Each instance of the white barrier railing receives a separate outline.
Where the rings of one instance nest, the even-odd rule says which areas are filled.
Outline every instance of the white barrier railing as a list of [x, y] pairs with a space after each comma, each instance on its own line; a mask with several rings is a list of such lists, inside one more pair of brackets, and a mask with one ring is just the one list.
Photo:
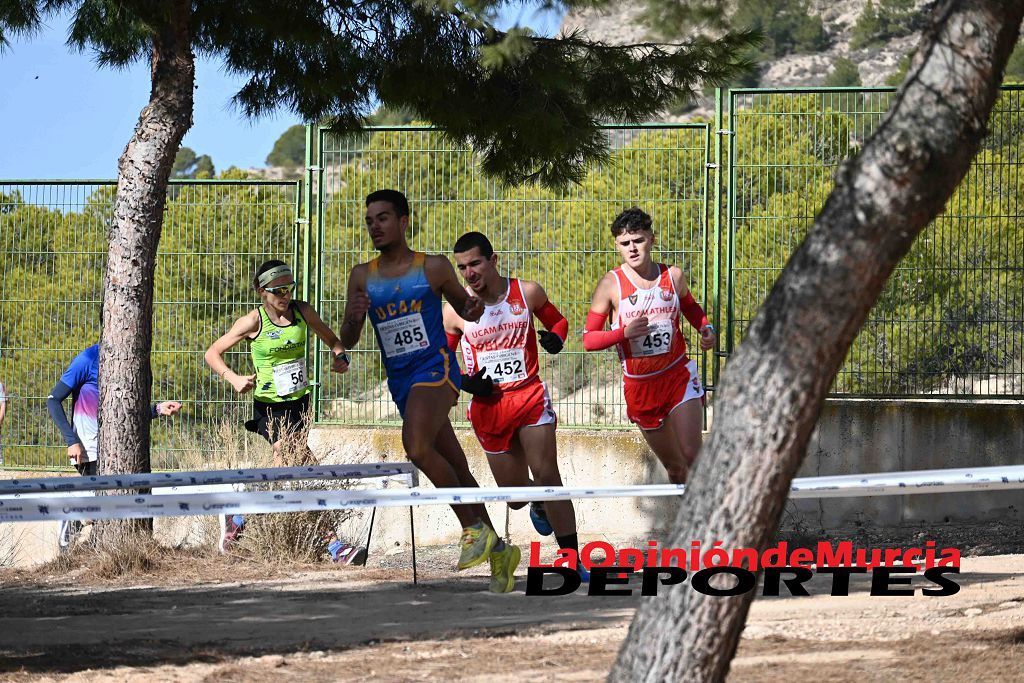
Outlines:
[[[650, 497], [683, 495], [686, 486], [669, 484], [596, 487], [542, 487], [426, 489], [353, 491], [341, 490], [309, 490], [127, 495], [99, 496], [87, 499], [33, 494], [0, 498], [0, 522], [164, 517], [209, 514], [238, 514], [272, 512], [292, 512], [329, 509], [502, 502], [516, 502], [615, 497]], [[962, 492], [982, 490], [1024, 490], [1024, 466], [1007, 466], [804, 478], [793, 480], [790, 497], [796, 499]], [[189, 476], [203, 473], [181, 473]], [[337, 471], [348, 471], [344, 466]]]

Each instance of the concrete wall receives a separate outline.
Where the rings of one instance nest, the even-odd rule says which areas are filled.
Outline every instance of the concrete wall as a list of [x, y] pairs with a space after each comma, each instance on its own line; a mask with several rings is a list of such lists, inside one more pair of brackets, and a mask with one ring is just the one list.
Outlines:
[[[831, 400], [826, 403], [799, 476], [992, 466], [1024, 463], [1024, 402], [959, 402], [944, 400]], [[909, 522], [928, 524], [949, 521], [1017, 518], [1024, 505], [1024, 490], [1017, 492], [981, 492], [790, 501], [788, 509], [797, 518], [829, 529], [865, 520], [880, 527]], [[666, 483], [664, 472], [636, 430], [621, 432], [558, 431], [560, 465], [565, 483], [599, 486], [638, 483]], [[620, 498], [576, 502], [581, 538], [619, 542], [644, 536], [652, 530], [666, 527], [673, 517], [678, 500]], [[358, 430], [325, 427], [317, 429], [310, 442], [315, 451], [333, 462], [402, 458], [397, 430]], [[415, 509], [417, 543], [451, 543], [459, 534], [454, 516], [446, 506], [426, 506]], [[408, 509], [378, 511], [373, 538], [390, 545], [408, 543]], [[473, 471], [482, 485], [494, 485], [484, 456], [470, 431], [459, 432]], [[510, 515], [513, 540], [535, 538], [526, 511], [514, 511]], [[506, 515], [505, 506], [493, 505], [488, 507], [493, 521], [502, 532]]]
[[[805, 476], [976, 467], [1024, 464], [1024, 402], [1005, 401], [893, 400], [844, 399], [827, 401], [809, 447], [807, 457], [798, 476]], [[789, 509], [826, 528], [866, 520], [880, 527], [907, 522], [930, 523], [950, 521], [1018, 518], [1024, 504], [1024, 490], [1013, 492], [983, 492], [791, 501]]]
[[[1024, 402], [834, 400], [826, 402], [800, 476], [971, 467], [1024, 463]], [[1023, 491], [1004, 493], [987, 492], [791, 501], [788, 509], [802, 519], [828, 528], [865, 520], [882, 527], [901, 523], [1018, 518], [1024, 503]], [[564, 482], [572, 484], [599, 485], [666, 482], [663, 470], [636, 430], [588, 432], [559, 430], [559, 460]], [[581, 539], [617, 542], [638, 539], [672, 521], [679, 500], [667, 498], [653, 499], [619, 498], [576, 502]], [[310, 435], [310, 446], [323, 463], [353, 463], [404, 459], [398, 430], [319, 427]], [[52, 559], [56, 551], [56, 523], [0, 524], [0, 562], [7, 558], [20, 565]], [[461, 532], [449, 506], [419, 506], [414, 511], [417, 544], [453, 543]], [[376, 511], [372, 542], [374, 551], [405, 546], [410, 540], [409, 508], [384, 508]], [[207, 524], [196, 518], [157, 521], [157, 536], [165, 543], [216, 542]], [[488, 505], [491, 518], [500, 534], [504, 532], [507, 517], [513, 540], [527, 540], [535, 538], [526, 510], [508, 512], [505, 505]], [[458, 430], [471, 467], [481, 485], [494, 485], [485, 457], [469, 430]], [[359, 513], [344, 532], [351, 538], [366, 537], [369, 513]], [[23, 473], [0, 472], [3, 477], [27, 476]]]
[[[588, 432], [561, 430], [559, 434], [559, 460], [563, 481], [576, 484], [668, 483], [663, 470], [637, 432]], [[581, 536], [589, 540], [603, 539], [620, 540], [642, 536], [662, 520], [672, 520], [679, 501], [672, 498], [643, 499], [609, 498], [576, 502], [577, 518]], [[370, 462], [382, 460], [404, 460], [399, 431], [320, 427], [311, 434], [310, 446], [322, 462]], [[461, 530], [453, 512], [448, 505], [426, 505], [413, 508], [417, 544], [457, 543]], [[372, 543], [395, 547], [409, 544], [410, 508], [381, 508], [376, 512]], [[488, 511], [499, 535], [504, 533], [507, 514], [509, 529], [515, 541], [537, 537], [525, 509], [510, 512], [505, 504], [488, 504]], [[471, 470], [481, 486], [495, 486], [485, 455], [469, 430], [456, 430], [467, 454]], [[365, 536], [366, 517], [364, 512], [348, 531], [351, 537]], [[421, 476], [421, 486], [430, 487], [429, 482]]]
[[[51, 561], [58, 556], [57, 536], [60, 522], [21, 522], [17, 523], [0, 523], [0, 567], [26, 567]], [[219, 539], [219, 525], [216, 517], [173, 517], [154, 519], [154, 534], [158, 541], [167, 546], [191, 546], [204, 544], [214, 548]], [[59, 476], [53, 473], [10, 471], [0, 471], [0, 479], [16, 479]], [[87, 526], [83, 529], [81, 540], [87, 540], [92, 528]], [[65, 476], [79, 476], [69, 474]]]

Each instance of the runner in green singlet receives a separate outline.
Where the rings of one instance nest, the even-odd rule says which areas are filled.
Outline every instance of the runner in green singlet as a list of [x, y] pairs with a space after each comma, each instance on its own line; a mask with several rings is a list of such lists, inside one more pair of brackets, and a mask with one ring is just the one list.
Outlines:
[[[340, 341], [309, 304], [292, 298], [295, 284], [291, 269], [282, 261], [272, 260], [260, 265], [252, 284], [263, 300], [262, 305], [237, 320], [228, 332], [213, 343], [205, 353], [206, 363], [239, 393], [254, 392], [254, 417], [246, 423], [246, 428], [264, 437], [274, 447], [274, 466], [282, 466], [281, 450], [285, 439], [304, 437], [304, 418], [309, 409], [309, 398], [307, 326], [330, 348], [335, 357], [332, 371], [342, 373], [348, 370], [348, 358]], [[255, 374], [240, 375], [231, 370], [223, 359], [223, 354], [243, 340], [249, 340]]]
[[[295, 283], [291, 269], [282, 261], [271, 259], [257, 269], [252, 285], [262, 299], [262, 305], [238, 319], [228, 332], [215, 341], [204, 354], [207, 364], [239, 393], [253, 392], [253, 417], [245, 423], [247, 429], [262, 436], [273, 446], [275, 467], [284, 465], [282, 451], [303, 453], [302, 464], [312, 461], [312, 456], [305, 442], [309, 411], [308, 346], [308, 329], [312, 329], [334, 354], [333, 372], [344, 373], [348, 368], [348, 357], [343, 346], [334, 333], [309, 303], [292, 299]], [[243, 340], [249, 340], [254, 373], [242, 375], [231, 371], [222, 355]], [[366, 548], [342, 544], [340, 551], [331, 553], [335, 561], [345, 564], [365, 562]], [[236, 515], [227, 519], [221, 540], [222, 551], [238, 537], [244, 525], [244, 517]], [[283, 447], [294, 439], [294, 451]]]

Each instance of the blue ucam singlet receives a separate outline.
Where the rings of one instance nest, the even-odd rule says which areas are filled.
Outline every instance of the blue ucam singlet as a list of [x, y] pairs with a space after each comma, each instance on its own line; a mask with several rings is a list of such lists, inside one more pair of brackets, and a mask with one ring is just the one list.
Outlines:
[[368, 264], [367, 293], [372, 303], [368, 314], [377, 337], [378, 345], [388, 378], [393, 381], [440, 362], [455, 364], [447, 345], [442, 316], [442, 300], [432, 289], [424, 272], [425, 253], [415, 252], [411, 266], [405, 274], [394, 278], [385, 278], [379, 274], [377, 258]]

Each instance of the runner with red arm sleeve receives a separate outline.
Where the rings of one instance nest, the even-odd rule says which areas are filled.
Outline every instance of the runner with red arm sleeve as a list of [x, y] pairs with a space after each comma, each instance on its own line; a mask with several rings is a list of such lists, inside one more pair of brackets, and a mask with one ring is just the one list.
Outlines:
[[[474, 395], [466, 413], [486, 456], [498, 486], [562, 486], [558, 465], [555, 432], [557, 420], [546, 385], [539, 377], [538, 344], [553, 355], [561, 351], [568, 332], [568, 321], [549, 300], [543, 288], [535, 282], [502, 276], [497, 267], [498, 259], [488, 238], [479, 232], [469, 232], [458, 239], [453, 249], [457, 266], [470, 291], [484, 302], [485, 310], [477, 323], [463, 320], [450, 305], [446, 305], [443, 314], [448, 343], [453, 350], [460, 344], [466, 368], [462, 389]], [[530, 517], [537, 531], [543, 535], [555, 534], [560, 548], [573, 549], [578, 557], [578, 541], [574, 508], [571, 500], [531, 503]], [[535, 332], [533, 322], [534, 315], [548, 329]], [[508, 503], [513, 510], [524, 507], [526, 503]], [[586, 577], [586, 570], [578, 566], [581, 576]]]
[[[629, 419], [638, 425], [644, 438], [665, 467], [671, 483], [684, 483], [700, 451], [703, 392], [695, 361], [688, 359], [679, 317], [684, 317], [700, 333], [700, 349], [706, 351], [716, 344], [715, 330], [687, 287], [685, 275], [678, 267], [653, 262], [650, 254], [655, 241], [651, 217], [636, 206], [621, 213], [612, 223], [611, 231], [624, 264], [605, 274], [595, 290], [582, 341], [587, 352], [615, 347], [622, 363], [624, 395]], [[610, 315], [611, 330], [604, 329]]]

